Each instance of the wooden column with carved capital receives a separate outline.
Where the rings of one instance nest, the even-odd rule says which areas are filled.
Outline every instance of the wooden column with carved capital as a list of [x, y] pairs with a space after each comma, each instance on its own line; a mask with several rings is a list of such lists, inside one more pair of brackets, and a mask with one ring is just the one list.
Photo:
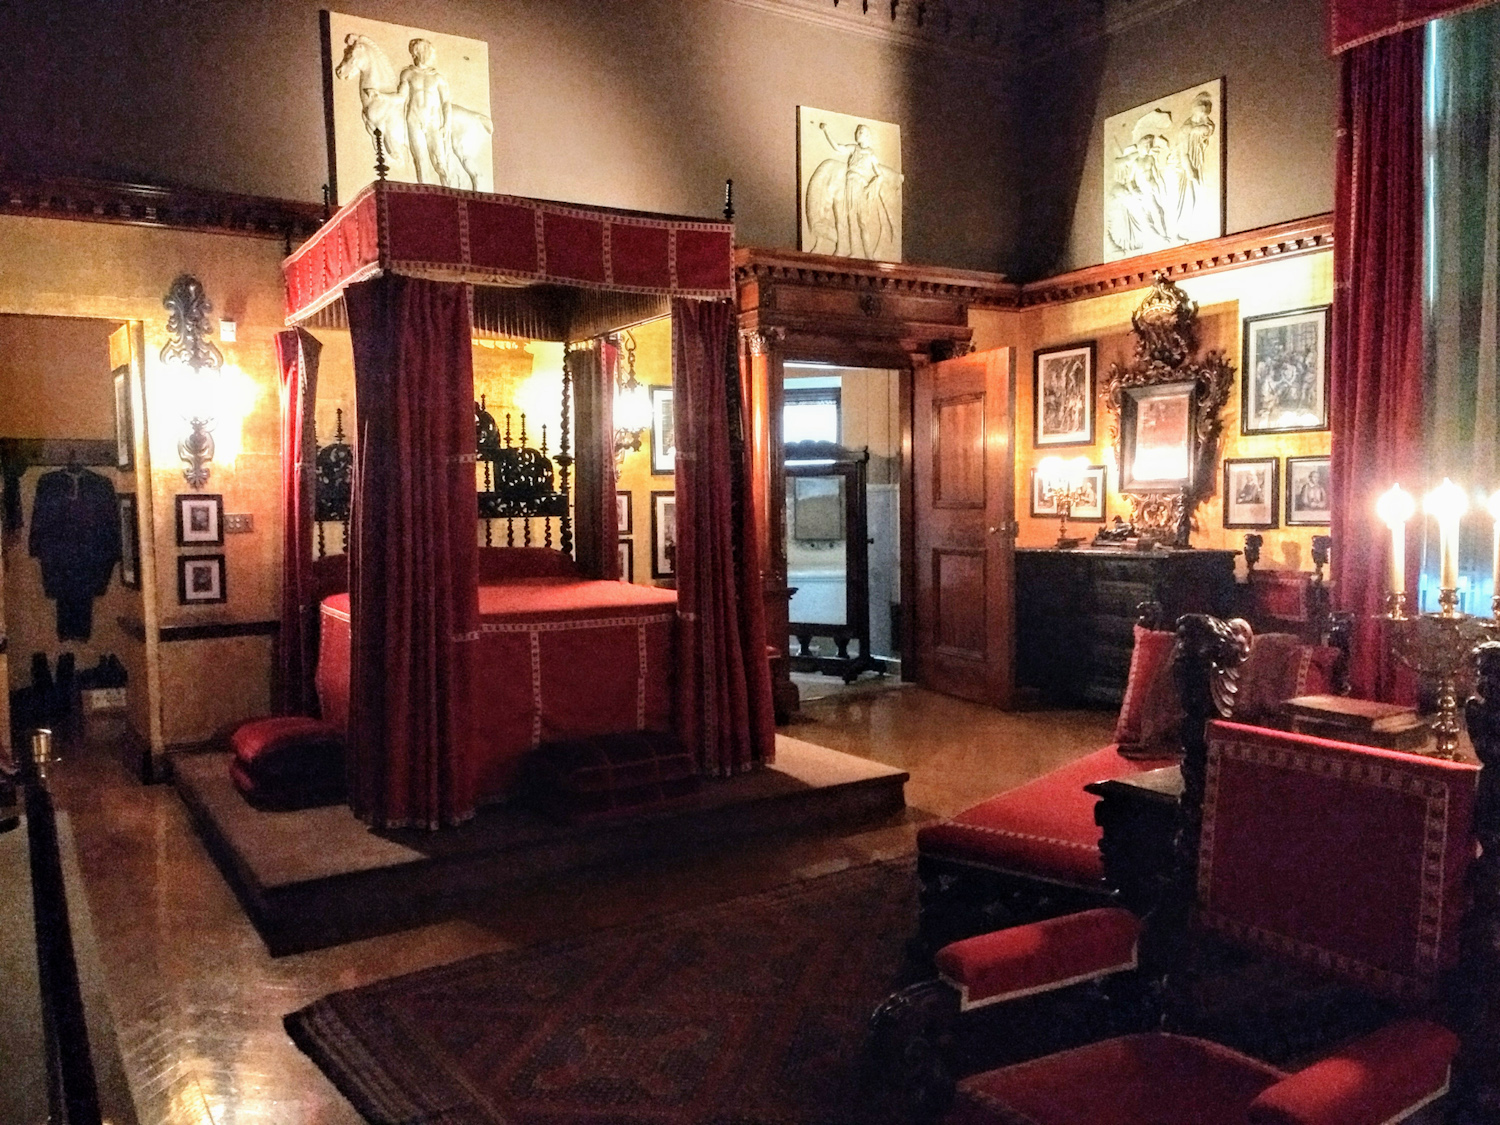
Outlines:
[[790, 677], [788, 653], [790, 592], [787, 582], [782, 418], [783, 388], [782, 359], [779, 346], [786, 336], [783, 328], [773, 326], [765, 328], [740, 328], [740, 348], [743, 382], [748, 391], [748, 411], [752, 465], [752, 499], [760, 542], [760, 569], [768, 641], [773, 649], [771, 663], [773, 693], [777, 722], [786, 722], [799, 708], [799, 692]]

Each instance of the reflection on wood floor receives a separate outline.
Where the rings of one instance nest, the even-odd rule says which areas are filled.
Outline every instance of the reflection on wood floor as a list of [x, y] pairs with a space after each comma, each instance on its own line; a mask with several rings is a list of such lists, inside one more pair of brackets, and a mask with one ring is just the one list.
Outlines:
[[896, 690], [858, 691], [809, 702], [785, 734], [908, 769], [907, 812], [895, 823], [845, 836], [781, 840], [772, 837], [661, 863], [598, 869], [524, 888], [484, 913], [316, 952], [272, 960], [196, 836], [173, 789], [141, 786], [128, 775], [112, 745], [81, 746], [56, 767], [54, 793], [71, 818], [126, 1070], [143, 1125], [357, 1125], [360, 1118], [282, 1031], [281, 1016], [331, 991], [484, 952], [510, 948], [730, 897], [913, 851], [916, 827], [1051, 769], [1110, 740], [1112, 714], [1052, 712], [1008, 715], [905, 686]]

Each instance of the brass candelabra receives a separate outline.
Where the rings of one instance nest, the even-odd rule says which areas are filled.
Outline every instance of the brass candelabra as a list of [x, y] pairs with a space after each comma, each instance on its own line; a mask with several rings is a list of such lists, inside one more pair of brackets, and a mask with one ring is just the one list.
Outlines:
[[[1432, 755], [1450, 760], [1457, 759], [1462, 728], [1459, 717], [1458, 690], [1459, 677], [1477, 644], [1500, 637], [1496, 619], [1476, 617], [1459, 611], [1457, 588], [1440, 589], [1439, 612], [1407, 616], [1405, 593], [1388, 594], [1384, 620], [1389, 624], [1391, 649], [1399, 660], [1418, 674], [1437, 680], [1437, 717], [1432, 728], [1437, 743]], [[1492, 599], [1492, 611], [1500, 614], [1500, 596]]]

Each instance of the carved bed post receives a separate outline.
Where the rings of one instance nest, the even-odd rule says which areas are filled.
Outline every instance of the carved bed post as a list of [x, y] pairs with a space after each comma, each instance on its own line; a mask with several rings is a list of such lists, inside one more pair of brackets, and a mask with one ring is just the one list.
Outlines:
[[1475, 694], [1466, 704], [1467, 727], [1481, 765], [1474, 829], [1482, 851], [1469, 870], [1469, 900], [1461, 941], [1461, 962], [1454, 994], [1460, 1008], [1456, 1014], [1462, 1045], [1455, 1067], [1454, 1095], [1455, 1111], [1449, 1118], [1456, 1125], [1493, 1125], [1500, 1120], [1500, 642], [1486, 642], [1475, 650], [1479, 676]]

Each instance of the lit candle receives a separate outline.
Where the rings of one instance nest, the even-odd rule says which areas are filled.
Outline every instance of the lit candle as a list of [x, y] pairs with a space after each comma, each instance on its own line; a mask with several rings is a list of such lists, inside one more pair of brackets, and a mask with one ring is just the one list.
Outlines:
[[1493, 587], [1492, 608], [1498, 618], [1500, 615], [1500, 599], [1500, 581], [1500, 489], [1490, 495], [1488, 506], [1489, 511], [1494, 521], [1494, 538], [1492, 572]]
[[1401, 594], [1405, 592], [1404, 564], [1405, 560], [1405, 525], [1415, 511], [1414, 499], [1397, 484], [1379, 498], [1376, 508], [1379, 518], [1386, 523], [1391, 532], [1392, 542], [1389, 566], [1390, 590], [1391, 594]]
[[1455, 590], [1458, 584], [1459, 527], [1461, 517], [1467, 506], [1467, 498], [1464, 492], [1448, 478], [1444, 478], [1443, 482], [1425, 497], [1424, 505], [1427, 512], [1437, 518], [1439, 526], [1440, 550], [1440, 567], [1439, 584], [1440, 590]]

